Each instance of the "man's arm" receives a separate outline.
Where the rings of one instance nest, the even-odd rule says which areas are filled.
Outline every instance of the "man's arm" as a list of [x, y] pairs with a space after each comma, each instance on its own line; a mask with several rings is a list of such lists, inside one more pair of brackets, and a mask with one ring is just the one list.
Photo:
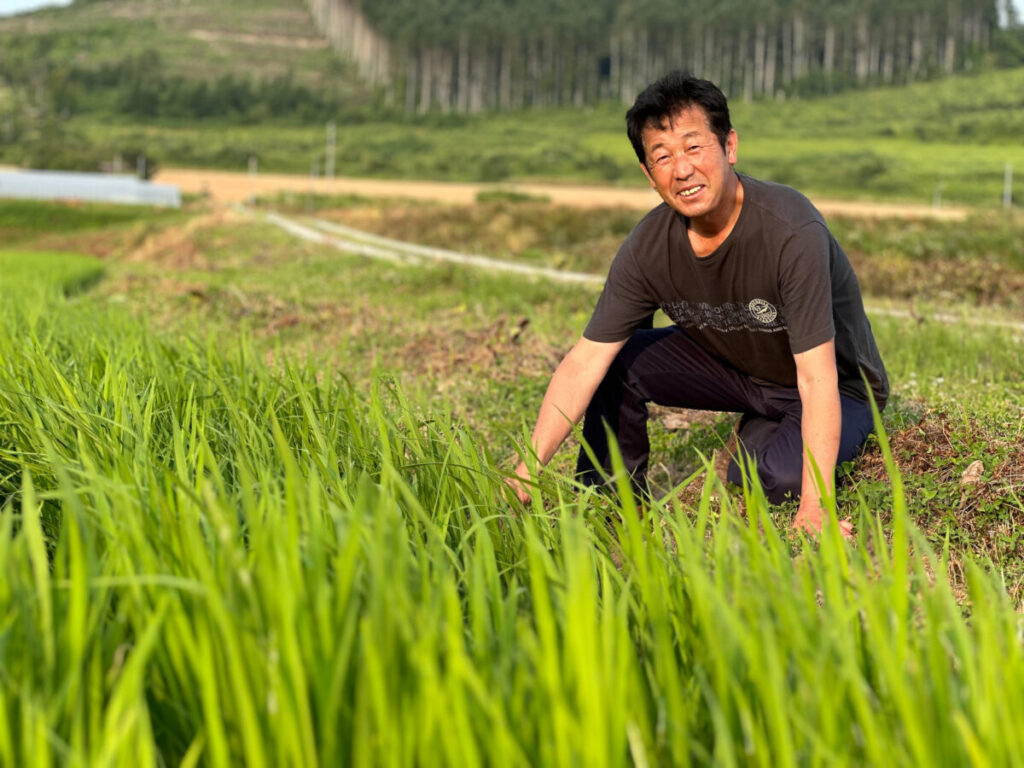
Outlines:
[[[553, 374], [542, 402], [531, 440], [533, 450], [542, 466], [547, 464], [571, 431], [572, 427], [581, 419], [595, 392], [625, 341], [609, 343], [596, 342], [581, 337], [561, 362]], [[524, 503], [529, 500], [529, 492], [523, 484], [514, 479], [509, 482]], [[514, 471], [519, 479], [529, 480], [529, 470], [525, 462], [521, 462]]]
[[[793, 522], [793, 528], [819, 533], [823, 523], [821, 497], [832, 492], [841, 431], [841, 410], [835, 354], [834, 339], [795, 356], [798, 387], [802, 405], [802, 418], [801, 427], [804, 451], [801, 498], [797, 514]], [[808, 453], [812, 456], [824, 483], [824, 487], [818, 488]], [[850, 535], [851, 525], [848, 521], [841, 521], [842, 535]]]

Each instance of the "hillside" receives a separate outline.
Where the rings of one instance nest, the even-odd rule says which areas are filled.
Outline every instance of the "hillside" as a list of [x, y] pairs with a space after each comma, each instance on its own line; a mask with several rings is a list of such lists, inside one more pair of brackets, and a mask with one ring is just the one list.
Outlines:
[[18, 67], [35, 70], [58, 69], [67, 72], [106, 72], [143, 57], [156, 56], [163, 75], [209, 81], [224, 76], [267, 80], [291, 73], [300, 84], [342, 93], [356, 93], [360, 90], [316, 26], [303, 0], [179, 0], [175, 2], [155, 2], [151, 0], [79, 0], [70, 6], [0, 19], [0, 62], [7, 80]]
[[[359, 109], [372, 98], [352, 68], [330, 49], [301, 0], [185, 0], [168, 4], [141, 0], [81, 0], [68, 7], [0, 19], [0, 162], [32, 167], [92, 170], [120, 155], [132, 163], [137, 155], [165, 155], [148, 139], [126, 142], [101, 130], [112, 123], [150, 124], [159, 120], [197, 121], [222, 120], [237, 124], [252, 124], [272, 120], [319, 123], [343, 110]], [[99, 140], [83, 130], [82, 123], [101, 127]]]

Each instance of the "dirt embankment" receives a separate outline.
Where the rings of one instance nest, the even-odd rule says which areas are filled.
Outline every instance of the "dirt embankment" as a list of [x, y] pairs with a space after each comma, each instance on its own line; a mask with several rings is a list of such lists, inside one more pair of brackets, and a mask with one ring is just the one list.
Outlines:
[[[499, 189], [546, 197], [554, 204], [591, 208], [620, 206], [647, 210], [660, 202], [657, 194], [650, 188], [625, 188], [595, 185], [570, 185], [529, 183], [519, 184], [488, 184], [472, 183], [313, 177], [281, 174], [251, 174], [209, 170], [168, 168], [161, 171], [156, 178], [156, 182], [177, 185], [184, 194], [207, 194], [214, 200], [227, 203], [243, 202], [251, 198], [287, 191], [325, 195], [356, 195], [430, 200], [466, 204], [475, 202], [480, 192]], [[918, 218], [961, 220], [966, 218], [969, 210], [958, 207], [936, 207], [922, 205], [815, 199], [815, 204], [825, 216], [842, 215], [868, 217]]]

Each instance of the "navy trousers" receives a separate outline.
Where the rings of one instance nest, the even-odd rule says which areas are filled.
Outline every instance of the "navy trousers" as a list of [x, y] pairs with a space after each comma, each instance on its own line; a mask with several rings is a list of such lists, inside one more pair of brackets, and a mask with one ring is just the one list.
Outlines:
[[[798, 499], [801, 493], [803, 457], [801, 426], [802, 406], [797, 388], [760, 384], [732, 366], [708, 354], [681, 329], [672, 327], [636, 331], [620, 352], [591, 401], [584, 418], [583, 437], [597, 458], [597, 467], [582, 448], [577, 463], [577, 476], [587, 485], [604, 485], [600, 469], [610, 475], [609, 449], [605, 424], [615, 436], [636, 491], [647, 493], [646, 474], [650, 452], [647, 431], [648, 402], [671, 407], [742, 413], [738, 436], [741, 449], [755, 459], [760, 481], [769, 501], [779, 504], [788, 498]], [[838, 462], [851, 461], [874, 427], [869, 403], [841, 394], [842, 423]], [[741, 484], [741, 471], [734, 458], [726, 471], [729, 482]]]

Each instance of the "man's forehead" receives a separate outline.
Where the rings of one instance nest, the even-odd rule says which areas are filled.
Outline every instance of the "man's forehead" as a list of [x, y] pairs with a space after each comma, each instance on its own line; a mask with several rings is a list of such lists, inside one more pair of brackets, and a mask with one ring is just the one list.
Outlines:
[[643, 135], [645, 139], [653, 139], [655, 134], [668, 132], [682, 136], [703, 135], [710, 131], [710, 122], [705, 111], [700, 106], [686, 106], [666, 115], [650, 118], [644, 126]]

